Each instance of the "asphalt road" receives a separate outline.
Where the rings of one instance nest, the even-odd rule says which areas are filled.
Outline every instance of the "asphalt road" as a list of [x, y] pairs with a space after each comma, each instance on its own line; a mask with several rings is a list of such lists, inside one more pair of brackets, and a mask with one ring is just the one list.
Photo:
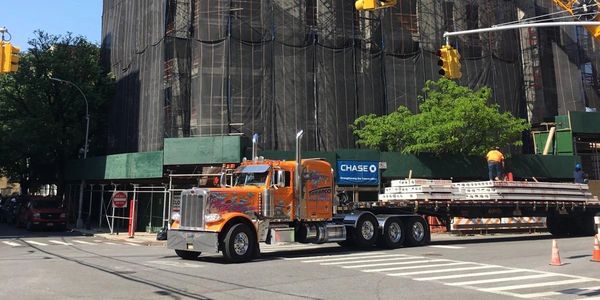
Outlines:
[[29, 233], [23, 230], [10, 228], [3, 224], [0, 227], [0, 298], [29, 299], [313, 299], [497, 299], [517, 298], [538, 299], [600, 299], [600, 263], [591, 262], [592, 237], [557, 239], [563, 266], [550, 266], [552, 237], [546, 234], [461, 237], [435, 236], [432, 246], [391, 250], [353, 251], [334, 245], [288, 245], [277, 248], [267, 245], [261, 247], [263, 253], [260, 259], [246, 264], [226, 264], [220, 255], [208, 255], [192, 261], [180, 260], [171, 250], [155, 246], [142, 246], [138, 244], [79, 235], [75, 233], [45, 232]]

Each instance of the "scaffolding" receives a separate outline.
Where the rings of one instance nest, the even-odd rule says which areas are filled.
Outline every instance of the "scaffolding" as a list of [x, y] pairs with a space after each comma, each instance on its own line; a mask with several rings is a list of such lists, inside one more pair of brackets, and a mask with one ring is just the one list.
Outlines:
[[[481, 28], [561, 11], [551, 1], [461, 0], [402, 0], [393, 8], [371, 12], [357, 13], [351, 0], [217, 0], [211, 1], [189, 0], [139, 1], [104, 0], [102, 59], [117, 79], [117, 90], [111, 115], [110, 144], [112, 152], [133, 152], [162, 149], [163, 138], [258, 133], [262, 136], [261, 148], [272, 150], [292, 150], [294, 132], [303, 128], [307, 135], [302, 149], [326, 151], [356, 147], [350, 125], [360, 114], [389, 114], [402, 105], [414, 111], [418, 111], [418, 98], [425, 81], [439, 79], [436, 52], [443, 43], [442, 32]], [[528, 119], [535, 124], [558, 115], [599, 106], [599, 82], [597, 72], [600, 61], [595, 40], [573, 28], [551, 28], [547, 29], [527, 29], [471, 35], [457, 38], [452, 42], [462, 55], [463, 77], [459, 82], [472, 88], [488, 86], [493, 89], [492, 102], [516, 116]]]

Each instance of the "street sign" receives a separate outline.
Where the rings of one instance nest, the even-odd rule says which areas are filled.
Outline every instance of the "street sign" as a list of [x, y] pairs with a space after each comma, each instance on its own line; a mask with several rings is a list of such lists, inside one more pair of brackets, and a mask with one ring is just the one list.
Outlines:
[[358, 185], [379, 185], [379, 163], [376, 161], [361, 161], [339, 160], [337, 163], [337, 184]]
[[112, 206], [115, 208], [126, 208], [127, 206], [127, 193], [122, 191], [114, 191], [112, 197]]

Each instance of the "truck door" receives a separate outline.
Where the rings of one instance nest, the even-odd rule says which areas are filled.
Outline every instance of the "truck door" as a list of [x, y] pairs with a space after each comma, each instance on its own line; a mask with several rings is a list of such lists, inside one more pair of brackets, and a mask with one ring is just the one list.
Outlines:
[[278, 219], [282, 219], [291, 220], [292, 216], [294, 196], [294, 192], [292, 187], [291, 178], [291, 170], [281, 170], [274, 169], [274, 178], [277, 177], [277, 172], [283, 172], [284, 186], [282, 187], [277, 187], [273, 192], [274, 217]]

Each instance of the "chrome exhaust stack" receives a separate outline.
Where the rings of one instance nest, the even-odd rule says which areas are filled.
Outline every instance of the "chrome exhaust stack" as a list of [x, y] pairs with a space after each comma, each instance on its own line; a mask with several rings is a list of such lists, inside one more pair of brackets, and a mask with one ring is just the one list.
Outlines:
[[257, 153], [258, 149], [257, 144], [258, 144], [259, 136], [257, 133], [254, 133], [252, 137], [252, 158], [250, 158], [254, 161], [256, 161], [258, 157]]
[[302, 194], [302, 177], [301, 179], [302, 171], [302, 165], [301, 158], [302, 160], [301, 147], [301, 140], [304, 133], [303, 130], [297, 131], [296, 140], [296, 151], [295, 156], [296, 164], [296, 168], [294, 176], [295, 186], [295, 194], [296, 194], [298, 210], [295, 211], [299, 212], [302, 216], [303, 209], [303, 205], [301, 205], [303, 197]]

